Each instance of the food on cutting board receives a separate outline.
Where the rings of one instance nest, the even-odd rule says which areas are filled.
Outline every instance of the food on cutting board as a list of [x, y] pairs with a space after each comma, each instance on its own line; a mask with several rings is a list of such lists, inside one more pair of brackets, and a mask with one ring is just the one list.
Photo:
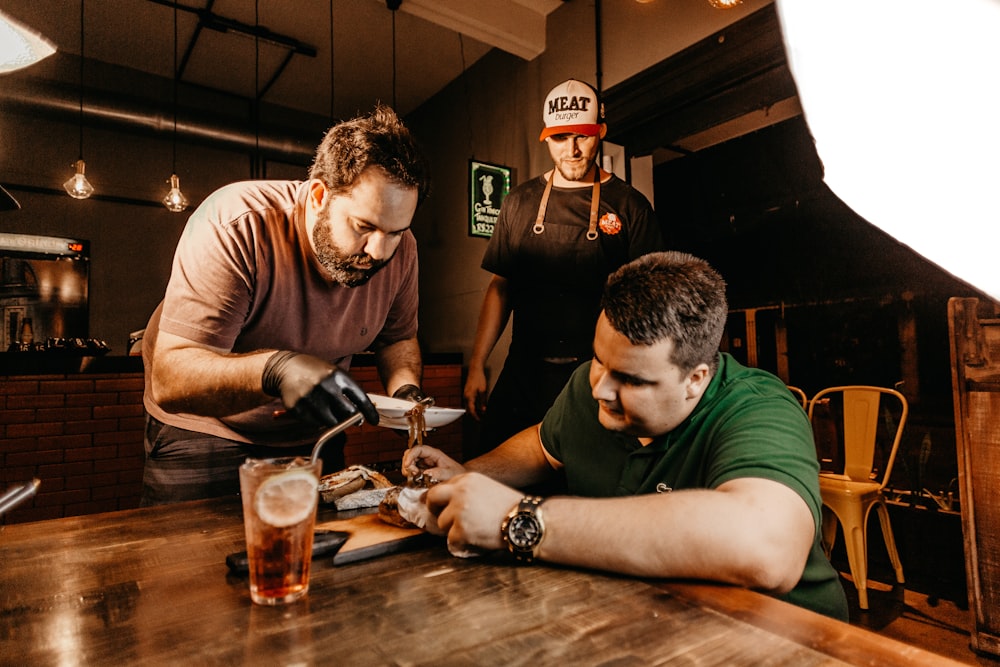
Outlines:
[[321, 499], [327, 503], [334, 503], [338, 510], [352, 509], [377, 506], [388, 490], [394, 487], [393, 483], [381, 473], [361, 465], [353, 465], [343, 470], [321, 477], [318, 488]]
[[395, 486], [389, 489], [379, 504], [378, 509], [379, 518], [384, 522], [392, 525], [404, 528], [411, 528], [416, 526], [406, 519], [400, 514], [399, 501], [402, 487]]

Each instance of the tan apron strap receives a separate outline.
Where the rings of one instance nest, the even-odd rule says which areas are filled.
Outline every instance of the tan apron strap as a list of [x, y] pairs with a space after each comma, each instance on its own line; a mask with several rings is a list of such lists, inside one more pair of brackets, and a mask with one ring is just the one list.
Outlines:
[[589, 240], [596, 240], [598, 236], [597, 228], [600, 197], [600, 168], [595, 165], [595, 177], [593, 187], [589, 223], [589, 227], [586, 238]]
[[[597, 228], [600, 198], [600, 169], [595, 164], [595, 174], [592, 192], [592, 198], [590, 210], [589, 227], [586, 236], [587, 240], [596, 240], [598, 236]], [[535, 223], [532, 229], [535, 234], [542, 234], [544, 231], [544, 219], [548, 201], [554, 180], [554, 170], [546, 184], [539, 206]]]
[[554, 180], [554, 169], [546, 184], [540, 203], [533, 230], [534, 234], [540, 234], [544, 232], [544, 218], [548, 201]]

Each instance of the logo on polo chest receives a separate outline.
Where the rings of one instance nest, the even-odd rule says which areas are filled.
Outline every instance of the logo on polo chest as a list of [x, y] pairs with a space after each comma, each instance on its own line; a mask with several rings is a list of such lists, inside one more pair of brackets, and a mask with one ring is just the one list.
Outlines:
[[622, 230], [622, 223], [619, 217], [616, 214], [608, 212], [602, 216], [599, 222], [599, 227], [601, 231], [608, 235], [616, 235]]

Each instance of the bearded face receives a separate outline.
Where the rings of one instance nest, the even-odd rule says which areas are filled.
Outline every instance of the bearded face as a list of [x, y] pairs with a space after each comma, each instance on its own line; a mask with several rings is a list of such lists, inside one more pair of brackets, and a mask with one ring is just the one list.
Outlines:
[[305, 222], [311, 248], [320, 266], [330, 279], [345, 287], [357, 287], [365, 284], [390, 261], [409, 230], [416, 208], [418, 197], [417, 188], [395, 182], [379, 167], [367, 167], [349, 188], [334, 194], [319, 179], [310, 180]]
[[313, 232], [313, 244], [318, 261], [335, 282], [347, 287], [355, 287], [363, 285], [369, 281], [375, 273], [384, 267], [391, 257], [380, 260], [375, 260], [367, 254], [350, 254], [337, 245], [334, 237], [329, 206], [325, 206], [317, 215], [317, 219]]
[[551, 136], [546, 139], [555, 168], [566, 181], [575, 182], [581, 182], [587, 175], [597, 160], [600, 143], [599, 137], [573, 134], [560, 134]]

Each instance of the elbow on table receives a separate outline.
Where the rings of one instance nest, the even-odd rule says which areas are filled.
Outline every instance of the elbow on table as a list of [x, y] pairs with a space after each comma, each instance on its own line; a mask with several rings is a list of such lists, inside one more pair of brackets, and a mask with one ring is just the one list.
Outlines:
[[747, 584], [748, 588], [764, 591], [775, 594], [784, 594], [790, 592], [797, 584], [801, 578], [802, 573], [801, 569], [797, 572], [775, 567], [765, 568], [753, 574], [752, 581]]
[[761, 551], [760, 555], [754, 557], [744, 550], [738, 553], [732, 552], [720, 559], [714, 558], [703, 560], [693, 564], [681, 565], [675, 562], [658, 561], [655, 565], [639, 564], [630, 561], [607, 564], [606, 569], [639, 576], [648, 576], [668, 578], [689, 578], [726, 583], [779, 595], [790, 591], [798, 584], [804, 570], [804, 561], [797, 567], [785, 558]]
[[800, 581], [805, 568], [808, 552], [800, 554], [795, 550], [787, 549], [763, 548], [750, 555], [745, 564], [744, 575], [747, 579], [741, 583], [750, 588], [777, 594], [789, 593]]

